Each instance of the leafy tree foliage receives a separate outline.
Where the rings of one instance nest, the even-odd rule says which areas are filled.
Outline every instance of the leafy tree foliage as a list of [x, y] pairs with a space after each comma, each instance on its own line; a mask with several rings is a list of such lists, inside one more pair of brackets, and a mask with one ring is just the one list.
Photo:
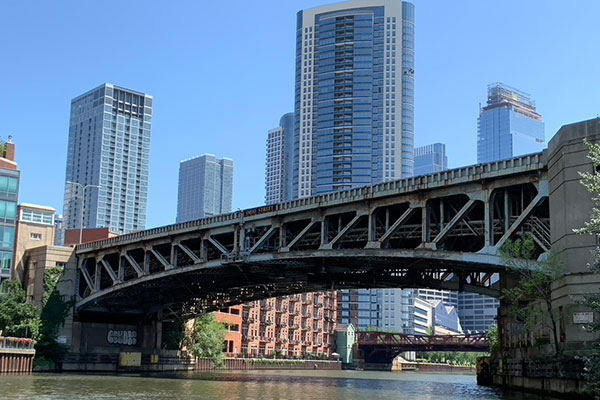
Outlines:
[[11, 336], [38, 339], [40, 331], [39, 309], [27, 301], [26, 293], [18, 283], [14, 281], [4, 281], [0, 289], [0, 328], [3, 336]]
[[184, 322], [180, 320], [177, 320], [169, 323], [163, 323], [163, 330], [162, 345], [164, 349], [171, 350], [180, 350], [185, 339], [185, 326]]
[[216, 366], [222, 366], [225, 357], [224, 350], [224, 341], [227, 330], [222, 324], [216, 321], [216, 317], [212, 314], [206, 314], [201, 317], [196, 319], [190, 337], [190, 346], [192, 354], [197, 357], [206, 357], [212, 359]]
[[57, 342], [59, 329], [63, 324], [70, 311], [73, 304], [69, 301], [65, 301], [57, 289], [58, 282], [64, 271], [63, 268], [54, 268], [46, 270], [44, 278], [44, 294], [42, 304], [40, 338], [36, 345], [37, 356], [55, 362], [61, 361], [68, 348]]
[[487, 332], [487, 336], [490, 349], [490, 356], [495, 357], [498, 353], [500, 349], [499, 330], [497, 326], [491, 326]]
[[[598, 235], [600, 232], [600, 174], [587, 172], [579, 174], [582, 176], [581, 182], [591, 195], [594, 203], [590, 220], [584, 224], [583, 228], [576, 230], [576, 233]], [[600, 339], [593, 346], [590, 350], [590, 353], [586, 360], [586, 378], [591, 389], [600, 399]], [[588, 158], [591, 160], [596, 170], [600, 167], [600, 144], [593, 144], [585, 142], [589, 150]], [[582, 303], [586, 305], [597, 313], [600, 313], [600, 294], [594, 294], [585, 297]], [[594, 263], [588, 267], [595, 273], [600, 273], [600, 249], [596, 248], [594, 252]], [[597, 321], [589, 327], [592, 331], [600, 332], [600, 321]]]
[[540, 328], [548, 328], [551, 333], [555, 356], [560, 355], [559, 330], [559, 317], [558, 312], [553, 306], [551, 284], [556, 280], [564, 276], [564, 267], [556, 255], [550, 255], [544, 260], [537, 260], [538, 250], [533, 239], [527, 235], [514, 241], [507, 241], [500, 251], [505, 265], [517, 276], [516, 287], [504, 290], [504, 299], [510, 301], [513, 306], [512, 312], [515, 319], [524, 323], [526, 331], [529, 334]]
[[423, 352], [417, 354], [417, 358], [425, 360], [432, 363], [444, 363], [452, 365], [467, 366], [475, 366], [477, 362], [477, 358], [486, 354], [482, 353], [460, 352]]

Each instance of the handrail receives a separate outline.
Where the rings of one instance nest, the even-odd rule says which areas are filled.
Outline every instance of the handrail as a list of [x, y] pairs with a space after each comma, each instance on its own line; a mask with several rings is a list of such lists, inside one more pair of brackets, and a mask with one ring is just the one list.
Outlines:
[[11, 349], [26, 350], [30, 350], [34, 349], [34, 340], [29, 338], [6, 337], [0, 336], [0, 349]]

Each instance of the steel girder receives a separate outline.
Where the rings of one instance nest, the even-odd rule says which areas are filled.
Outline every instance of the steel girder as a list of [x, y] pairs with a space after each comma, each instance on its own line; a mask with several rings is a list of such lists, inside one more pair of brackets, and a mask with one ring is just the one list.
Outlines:
[[275, 295], [344, 288], [423, 287], [475, 292], [499, 297], [498, 281], [504, 269], [497, 251], [506, 241], [527, 233], [533, 237], [542, 253], [549, 250], [548, 187], [545, 168], [538, 154], [511, 160], [300, 200], [141, 232], [76, 247], [79, 264], [78, 309], [99, 307], [166, 308], [189, 316], [200, 309], [207, 310]]

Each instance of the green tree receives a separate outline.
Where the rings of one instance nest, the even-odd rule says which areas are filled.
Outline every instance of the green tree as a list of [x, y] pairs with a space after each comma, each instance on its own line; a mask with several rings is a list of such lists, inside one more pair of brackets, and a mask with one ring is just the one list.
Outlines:
[[9, 336], [39, 339], [40, 325], [39, 311], [37, 307], [27, 301], [27, 297], [25, 292], [20, 285], [20, 284], [14, 281], [4, 281], [0, 289], [0, 328], [3, 336]]
[[69, 313], [73, 304], [71, 301], [65, 301], [57, 288], [58, 283], [65, 269], [56, 267], [45, 271], [44, 280], [44, 293], [42, 301], [41, 322], [40, 336], [39, 340], [36, 344], [36, 353], [38, 357], [55, 362], [60, 362], [67, 351], [67, 346], [57, 343], [59, 329], [64, 324], [65, 320]]
[[179, 320], [176, 320], [168, 323], [163, 323], [163, 328], [162, 345], [164, 349], [171, 350], [180, 350], [185, 339], [185, 325], [183, 321]]
[[487, 336], [490, 349], [490, 354], [493, 358], [494, 357], [498, 354], [500, 346], [499, 335], [499, 330], [497, 326], [491, 326], [487, 332]]
[[206, 357], [212, 359], [216, 366], [221, 366], [224, 362], [225, 355], [223, 350], [224, 346], [224, 341], [227, 330], [224, 325], [216, 321], [216, 317], [212, 314], [206, 314], [196, 319], [190, 338], [190, 346], [192, 354], [197, 357]]
[[[592, 213], [589, 221], [585, 223], [583, 228], [575, 230], [578, 233], [583, 234], [598, 235], [600, 232], [600, 174], [587, 172], [581, 173], [581, 182], [591, 195], [594, 205], [592, 209]], [[586, 379], [591, 390], [600, 398], [600, 339], [591, 348], [589, 354], [586, 358]], [[592, 161], [596, 172], [600, 166], [600, 144], [593, 144], [586, 141], [585, 143], [589, 150], [588, 158]], [[592, 294], [585, 297], [582, 303], [597, 313], [600, 313], [600, 294]], [[596, 273], [600, 273], [600, 249], [597, 247], [594, 252], [594, 262], [589, 266], [592, 271]], [[600, 321], [597, 321], [588, 328], [596, 332], [600, 332]]]
[[514, 287], [504, 291], [503, 298], [512, 303], [512, 313], [515, 320], [523, 322], [528, 335], [540, 328], [548, 328], [552, 335], [552, 340], [555, 356], [560, 355], [559, 330], [559, 317], [558, 312], [553, 306], [551, 285], [554, 281], [563, 277], [565, 273], [563, 265], [556, 255], [550, 254], [543, 260], [537, 260], [538, 250], [533, 239], [528, 234], [514, 241], [507, 241], [501, 250], [501, 255], [506, 266], [513, 272], [517, 279]]

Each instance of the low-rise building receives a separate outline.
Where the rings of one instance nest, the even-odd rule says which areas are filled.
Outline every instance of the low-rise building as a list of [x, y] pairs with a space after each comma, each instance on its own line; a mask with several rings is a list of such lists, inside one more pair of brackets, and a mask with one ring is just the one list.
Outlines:
[[47, 245], [43, 245], [38, 247], [27, 249], [22, 255], [23, 277], [22, 283], [26, 291], [28, 300], [37, 305], [41, 305], [43, 301], [44, 289], [44, 282], [46, 271], [55, 268], [63, 268], [70, 262], [74, 262], [74, 248], [61, 246]]
[[354, 361], [354, 354], [356, 347], [356, 330], [352, 324], [338, 324], [336, 328], [336, 351], [339, 355], [341, 360], [343, 364], [352, 364]]
[[51, 207], [23, 203], [18, 206], [17, 211], [17, 219], [15, 247], [14, 254], [15, 254], [13, 274], [13, 279], [23, 283], [26, 268], [24, 255], [27, 250], [44, 246], [50, 246], [54, 245], [55, 237], [55, 228], [54, 217], [56, 213], [55, 209]]
[[227, 333], [224, 340], [224, 349], [228, 356], [234, 356], [241, 353], [242, 345], [242, 312], [243, 306], [233, 306], [235, 307], [230, 307], [226, 310], [213, 313], [215, 314], [216, 320], [227, 328]]
[[307, 293], [252, 302], [245, 305], [243, 309], [242, 350], [244, 354], [258, 355], [305, 356], [309, 354], [316, 355], [324, 354], [328, 356], [334, 351], [335, 341], [336, 309], [337, 309], [336, 296], [333, 292]]

